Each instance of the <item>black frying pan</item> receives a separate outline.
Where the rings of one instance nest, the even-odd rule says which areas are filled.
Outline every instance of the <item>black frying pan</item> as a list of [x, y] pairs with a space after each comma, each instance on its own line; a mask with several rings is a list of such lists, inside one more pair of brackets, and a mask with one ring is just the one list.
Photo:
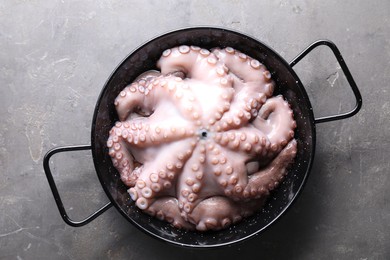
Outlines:
[[[45, 171], [59, 210], [64, 221], [71, 226], [81, 226], [88, 223], [113, 205], [124, 217], [141, 230], [159, 239], [178, 245], [192, 247], [214, 247], [232, 244], [243, 240], [258, 234], [274, 222], [289, 208], [300, 192], [310, 171], [315, 152], [316, 135], [315, 126], [319, 123], [347, 118], [352, 116], [358, 112], [362, 105], [361, 95], [338, 49], [332, 42], [325, 40], [314, 42], [291, 62], [287, 62], [273, 50], [261, 42], [247, 35], [226, 29], [205, 27], [195, 27], [170, 32], [155, 38], [142, 45], [125, 58], [114, 71], [106, 83], [97, 101], [94, 113], [91, 134], [91, 145], [59, 147], [51, 150], [46, 154], [43, 162]], [[256, 214], [224, 230], [202, 233], [195, 231], [185, 231], [174, 228], [165, 222], [149, 216], [139, 210], [130, 199], [125, 186], [121, 181], [118, 173], [112, 164], [106, 145], [109, 131], [114, 124], [118, 120], [114, 104], [114, 100], [123, 88], [130, 83], [141, 73], [148, 70], [155, 69], [156, 62], [164, 50], [179, 45], [193, 45], [208, 49], [216, 47], [232, 47], [262, 62], [269, 69], [276, 84], [274, 95], [281, 94], [288, 100], [292, 107], [297, 125], [295, 136], [298, 142], [298, 151], [295, 161], [281, 185], [273, 192], [262, 210]], [[51, 156], [59, 152], [82, 150], [92, 149], [93, 160], [97, 174], [110, 202], [82, 221], [73, 221], [68, 217], [58, 192], [49, 167], [49, 161]], [[356, 105], [354, 109], [347, 113], [319, 118], [314, 118], [311, 104], [306, 92], [300, 80], [292, 68], [297, 63], [313, 49], [323, 44], [332, 50], [340, 65], [352, 89], [356, 99]]]

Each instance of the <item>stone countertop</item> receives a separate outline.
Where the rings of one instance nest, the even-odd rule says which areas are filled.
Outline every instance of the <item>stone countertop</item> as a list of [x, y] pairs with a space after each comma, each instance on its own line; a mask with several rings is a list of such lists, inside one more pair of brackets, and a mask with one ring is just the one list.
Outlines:
[[[390, 182], [388, 157], [390, 150], [390, 88], [390, 2], [386, 0], [366, 1], [301, 1], [232, 1], [76, 1], [5, 1], [0, 2], [0, 123], [0, 259], [234, 259], [255, 256], [264, 259], [390, 259]], [[43, 170], [42, 161], [44, 154], [53, 147], [72, 144], [90, 144], [90, 131], [95, 103], [102, 87], [112, 71], [126, 55], [142, 43], [155, 36], [174, 29], [199, 25], [222, 26], [252, 35], [272, 47], [288, 61], [315, 40], [325, 38], [334, 41], [340, 50], [363, 96], [363, 108], [356, 116], [340, 121], [318, 124], [316, 155], [311, 173], [303, 191], [291, 209], [274, 225], [265, 232], [243, 243], [226, 248], [209, 250], [191, 250], [169, 245], [151, 238], [138, 230], [112, 208], [86, 226], [77, 228], [66, 225], [60, 217]], [[346, 111], [353, 106], [352, 94], [340, 68], [328, 50], [322, 48], [314, 52], [294, 68], [304, 83], [313, 105], [316, 117]], [[56, 180], [66, 208], [73, 218], [79, 219], [108, 201], [95, 174], [90, 151], [61, 154], [52, 159]]]

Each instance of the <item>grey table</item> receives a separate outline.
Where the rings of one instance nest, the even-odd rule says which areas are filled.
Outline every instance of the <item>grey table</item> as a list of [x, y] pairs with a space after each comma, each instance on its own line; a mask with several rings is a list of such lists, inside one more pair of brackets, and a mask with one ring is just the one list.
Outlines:
[[[390, 2], [386, 0], [366, 1], [287, 1], [107, 1], [1, 1], [0, 6], [0, 233], [0, 259], [242, 259], [255, 256], [261, 259], [390, 259], [390, 191], [389, 162], [390, 95], [389, 91], [390, 71]], [[271, 46], [287, 60], [291, 59], [313, 41], [322, 38], [333, 40], [340, 49], [362, 93], [364, 104], [359, 114], [347, 120], [317, 125], [317, 148], [313, 168], [303, 192], [291, 210], [266, 232], [242, 244], [221, 249], [207, 250], [190, 250], [171, 246], [149, 237], [131, 225], [113, 208], [86, 226], [78, 228], [67, 226], [59, 215], [42, 168], [42, 158], [49, 149], [61, 145], [90, 143], [90, 128], [95, 102], [106, 79], [121, 60], [136, 47], [152, 37], [177, 28], [198, 25], [222, 26], [250, 34]], [[309, 94], [317, 116], [346, 111], [353, 106], [353, 98], [339, 66], [326, 49], [319, 49], [295, 67]], [[59, 155], [52, 160], [56, 179], [66, 207], [73, 218], [79, 219], [108, 201], [95, 174], [90, 151], [69, 155]]]

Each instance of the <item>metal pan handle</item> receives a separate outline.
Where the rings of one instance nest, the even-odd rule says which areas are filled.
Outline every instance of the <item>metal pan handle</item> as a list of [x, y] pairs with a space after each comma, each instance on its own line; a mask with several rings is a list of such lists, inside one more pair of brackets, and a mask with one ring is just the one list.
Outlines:
[[350, 111], [345, 113], [334, 115], [317, 118], [315, 118], [315, 123], [320, 123], [334, 121], [344, 119], [350, 117], [354, 115], [361, 109], [362, 105], [362, 97], [358, 88], [344, 60], [340, 52], [334, 43], [328, 40], [318, 40], [310, 45], [303, 51], [299, 54], [290, 62], [290, 66], [292, 67], [298, 63], [302, 59], [315, 48], [321, 45], [324, 45], [330, 48], [335, 56], [354, 94], [356, 100], [356, 104], [354, 108]]
[[66, 223], [71, 226], [78, 227], [82, 226], [89, 223], [108, 209], [112, 206], [111, 201], [84, 219], [80, 221], [75, 221], [70, 218], [67, 213], [65, 209], [60, 196], [56, 185], [52, 175], [49, 163], [51, 157], [56, 153], [72, 151], [88, 150], [92, 149], [90, 145], [78, 145], [76, 146], [70, 146], [60, 147], [54, 148], [47, 152], [43, 160], [43, 167], [56, 203], [61, 216]]

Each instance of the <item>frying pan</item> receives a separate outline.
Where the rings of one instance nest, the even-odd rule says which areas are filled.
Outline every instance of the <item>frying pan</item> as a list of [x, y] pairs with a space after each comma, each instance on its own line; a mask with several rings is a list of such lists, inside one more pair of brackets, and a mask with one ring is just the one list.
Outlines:
[[[362, 99], [359, 91], [348, 68], [335, 44], [327, 40], [321, 40], [313, 43], [289, 63], [268, 46], [248, 35], [222, 28], [200, 27], [195, 27], [173, 31], [157, 37], [143, 44], [125, 58], [113, 72], [105, 84], [97, 101], [94, 113], [91, 132], [91, 145], [83, 145], [58, 147], [48, 151], [43, 160], [43, 164], [46, 175], [60, 213], [63, 219], [67, 224], [77, 227], [88, 223], [113, 206], [130, 222], [141, 230], [154, 237], [173, 244], [193, 248], [216, 247], [228, 245], [239, 242], [259, 234], [278, 219], [290, 208], [302, 189], [310, 171], [315, 153], [316, 135], [316, 124], [326, 122], [343, 119], [355, 115], [360, 109], [362, 105]], [[200, 232], [179, 230], [142, 212], [135, 206], [111, 161], [106, 144], [109, 131], [118, 119], [114, 104], [114, 100], [123, 88], [130, 83], [141, 73], [148, 70], [156, 69], [156, 62], [164, 50], [180, 45], [193, 45], [208, 49], [215, 47], [232, 47], [260, 61], [269, 69], [276, 84], [274, 95], [282, 94], [291, 105], [297, 125], [295, 136], [298, 143], [298, 150], [295, 161], [281, 185], [272, 192], [264, 207], [256, 214], [229, 228], [219, 231]], [[55, 153], [91, 149], [97, 175], [110, 202], [83, 220], [75, 221], [69, 217], [64, 207], [52, 175], [49, 164], [50, 159]], [[318, 118], [314, 118], [311, 104], [307, 94], [300, 80], [292, 67], [318, 46], [325, 46], [331, 49], [344, 73], [356, 99], [356, 106], [350, 112]]]

